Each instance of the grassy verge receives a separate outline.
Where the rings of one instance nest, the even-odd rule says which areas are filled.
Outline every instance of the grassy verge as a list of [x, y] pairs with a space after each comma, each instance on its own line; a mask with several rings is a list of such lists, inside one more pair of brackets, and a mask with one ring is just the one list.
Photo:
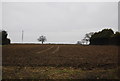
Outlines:
[[119, 77], [117, 75], [117, 71], [116, 67], [115, 69], [106, 69], [108, 70], [100, 69], [96, 69], [98, 68], [91, 70], [85, 70], [79, 69], [81, 68], [76, 69], [69, 67], [56, 67], [58, 68], [54, 67], [20, 67], [16, 66], [18, 67], [14, 66], [12, 67], [8, 66], [4, 66], [2, 72], [3, 70], [3, 79], [119, 79]]

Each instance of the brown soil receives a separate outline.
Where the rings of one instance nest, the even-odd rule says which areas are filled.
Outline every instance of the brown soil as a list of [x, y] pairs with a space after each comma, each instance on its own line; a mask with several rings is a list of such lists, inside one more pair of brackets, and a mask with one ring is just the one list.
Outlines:
[[28, 66], [32, 67], [37, 66], [43, 66], [60, 67], [67, 67], [80, 68], [84, 70], [89, 70], [95, 68], [101, 68], [106, 69], [115, 68], [117, 66], [118, 58], [118, 46], [98, 46], [93, 45], [89, 46], [75, 45], [49, 45], [29, 44], [30, 45], [25, 44], [21, 45], [19, 43], [18, 45], [14, 44], [12, 45], [6, 45], [2, 47], [2, 60], [3, 66]]

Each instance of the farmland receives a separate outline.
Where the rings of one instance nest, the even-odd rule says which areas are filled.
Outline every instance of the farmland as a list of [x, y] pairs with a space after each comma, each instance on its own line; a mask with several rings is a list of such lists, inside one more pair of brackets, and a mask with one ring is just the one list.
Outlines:
[[3, 74], [3, 79], [29, 79], [27, 78], [34, 79], [118, 79], [117, 73], [118, 63], [118, 46], [105, 46], [93, 45], [89, 46], [75, 45], [53, 44], [43, 44], [45, 45], [37, 44], [12, 44], [10, 45], [4, 45], [2, 48], [2, 56], [3, 70], [2, 68]]

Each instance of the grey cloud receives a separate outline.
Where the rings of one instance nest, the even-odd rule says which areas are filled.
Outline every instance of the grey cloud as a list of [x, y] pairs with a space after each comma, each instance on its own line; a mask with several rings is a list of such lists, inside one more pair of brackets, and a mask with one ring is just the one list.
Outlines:
[[81, 40], [85, 33], [87, 33], [93, 31], [98, 31], [104, 28], [111, 28], [116, 31], [117, 31], [118, 27], [118, 6], [116, 1], [116, 3], [114, 2], [108, 3], [110, 2], [97, 2], [99, 3], [93, 2], [84, 2], [86, 3], [78, 2], [34, 2], [4, 2], [2, 6], [3, 6], [3, 29], [5, 29], [8, 31], [9, 35], [10, 38], [11, 36], [12, 42], [21, 42], [21, 30], [23, 29], [25, 32], [24, 42], [34, 42], [38, 41], [36, 40], [39, 35], [44, 34], [47, 36], [48, 40], [49, 43], [49, 41], [56, 42], [69, 42], [74, 43], [78, 40]]

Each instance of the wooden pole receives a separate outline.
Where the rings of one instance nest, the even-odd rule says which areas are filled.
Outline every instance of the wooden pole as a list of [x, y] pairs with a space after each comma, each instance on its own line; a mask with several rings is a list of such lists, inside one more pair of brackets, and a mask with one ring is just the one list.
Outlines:
[[24, 31], [22, 29], [22, 42], [23, 44], [23, 39]]

